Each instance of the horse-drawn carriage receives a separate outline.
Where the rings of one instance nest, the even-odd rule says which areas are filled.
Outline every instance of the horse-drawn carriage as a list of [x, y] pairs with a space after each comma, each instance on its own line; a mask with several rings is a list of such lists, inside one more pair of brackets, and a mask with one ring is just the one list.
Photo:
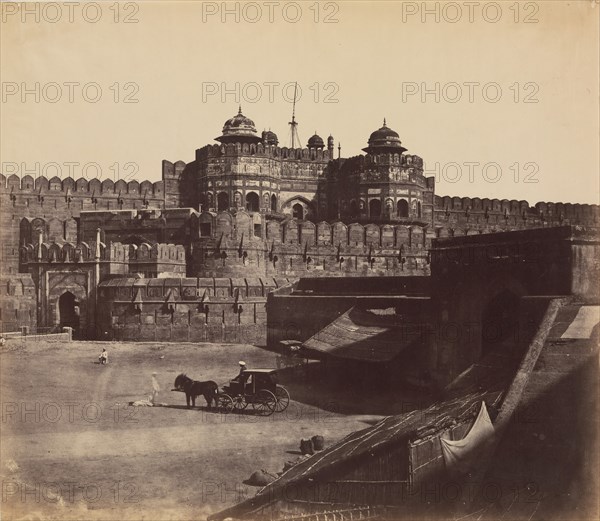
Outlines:
[[187, 405], [195, 407], [195, 397], [203, 395], [210, 410], [214, 403], [221, 412], [228, 413], [234, 410], [240, 412], [246, 409], [250, 405], [257, 414], [267, 416], [277, 412], [282, 412], [288, 407], [290, 398], [287, 390], [282, 386], [277, 384], [276, 374], [277, 370], [273, 369], [254, 369], [243, 371], [219, 392], [217, 384], [212, 381], [203, 382], [195, 381], [183, 374], [179, 375], [175, 381], [175, 387], [173, 391], [185, 392]]
[[277, 412], [283, 412], [288, 406], [290, 397], [288, 391], [282, 386], [277, 384], [276, 369], [252, 369], [243, 372], [227, 386], [223, 387], [222, 391], [218, 396], [218, 405], [222, 411], [227, 412], [234, 410], [241, 412], [250, 405], [258, 414], [267, 416]]

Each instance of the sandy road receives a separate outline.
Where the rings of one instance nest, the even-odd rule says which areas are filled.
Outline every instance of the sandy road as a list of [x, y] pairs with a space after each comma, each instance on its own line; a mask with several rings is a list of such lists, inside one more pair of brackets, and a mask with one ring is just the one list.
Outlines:
[[[67, 435], [63, 433], [40, 433], [3, 436], [0, 456], [4, 459], [11, 458], [19, 460], [28, 459], [38, 460], [50, 454], [55, 458], [75, 458], [79, 457], [100, 458], [127, 456], [132, 457], [152, 451], [153, 454], [168, 453], [209, 454], [218, 451], [250, 451], [266, 446], [296, 449], [300, 438], [310, 436], [315, 430], [331, 439], [347, 435], [349, 426], [352, 430], [367, 427], [359, 415], [339, 421], [334, 417], [328, 417], [328, 422], [320, 425], [299, 421], [272, 421], [266, 417], [228, 418], [220, 414], [214, 414], [214, 420], [203, 421], [184, 429], [180, 426], [163, 426], [146, 429], [141, 428], [99, 431], [93, 430], [72, 431]], [[372, 420], [373, 416], [364, 416], [364, 420]], [[215, 435], [216, 428], [220, 432]]]
[[[222, 384], [236, 373], [238, 359], [245, 359], [251, 367], [275, 367], [274, 354], [251, 346], [225, 345], [109, 344], [110, 364], [104, 367], [94, 363], [103, 344], [73, 342], [67, 345], [37, 344], [0, 353], [0, 370], [2, 378], [2, 412], [0, 456], [3, 519], [45, 519], [54, 517], [96, 519], [144, 519], [154, 521], [170, 519], [200, 519], [254, 494], [256, 489], [242, 483], [255, 471], [262, 468], [273, 472], [282, 471], [284, 462], [298, 457], [299, 440], [319, 433], [330, 443], [355, 430], [365, 427], [376, 418], [360, 414], [347, 415], [337, 414], [314, 405], [292, 401], [287, 411], [267, 417], [244, 414], [225, 415], [204, 409], [204, 400], [199, 398], [200, 407], [194, 410], [186, 409], [184, 394], [169, 392], [176, 373], [184, 371], [196, 378], [210, 378]], [[151, 390], [150, 374], [156, 371], [162, 389], [158, 400], [168, 406], [149, 408], [130, 408], [127, 403], [147, 397]]]

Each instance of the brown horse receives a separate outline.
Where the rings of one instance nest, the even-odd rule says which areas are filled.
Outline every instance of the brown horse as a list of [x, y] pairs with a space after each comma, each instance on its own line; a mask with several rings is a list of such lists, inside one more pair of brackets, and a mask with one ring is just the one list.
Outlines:
[[214, 381], [206, 381], [202, 382], [193, 380], [184, 374], [182, 373], [176, 377], [174, 385], [175, 389], [180, 390], [185, 392], [187, 405], [189, 407], [191, 401], [191, 406], [195, 408], [195, 401], [197, 396], [203, 395], [207, 403], [208, 408], [212, 408], [213, 400], [216, 408], [217, 404], [218, 386]]

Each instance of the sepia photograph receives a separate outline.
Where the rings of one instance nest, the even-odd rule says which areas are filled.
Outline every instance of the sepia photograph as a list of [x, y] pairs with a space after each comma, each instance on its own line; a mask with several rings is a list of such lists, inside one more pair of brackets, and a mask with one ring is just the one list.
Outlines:
[[590, 521], [600, 520], [600, 332], [600, 0], [379, 0], [291, 1], [109, 0], [65, 2], [0, 2], [0, 519], [7, 521]]

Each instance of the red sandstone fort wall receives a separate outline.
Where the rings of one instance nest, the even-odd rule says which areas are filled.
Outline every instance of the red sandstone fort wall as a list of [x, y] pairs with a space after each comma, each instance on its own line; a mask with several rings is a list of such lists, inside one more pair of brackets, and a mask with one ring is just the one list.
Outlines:
[[144, 279], [123, 278], [104, 282], [100, 285], [99, 294], [101, 304], [98, 319], [99, 326], [113, 339], [125, 340], [213, 342], [266, 344], [266, 295], [274, 289], [290, 284], [285, 278], [176, 278]]
[[[20, 243], [20, 228], [23, 217], [31, 222], [37, 218], [44, 219], [45, 241], [77, 241], [77, 219], [82, 211], [91, 210], [141, 209], [147, 207], [164, 208], [165, 204], [163, 181], [152, 183], [148, 181], [141, 182], [120, 180], [115, 183], [109, 179], [101, 181], [97, 179], [88, 180], [83, 178], [77, 180], [39, 177], [35, 179], [27, 175], [21, 178], [13, 174], [7, 178], [0, 173], [0, 240], [1, 246], [0, 267], [1, 273], [16, 274], [18, 270], [18, 250]], [[43, 224], [37, 223], [38, 228]]]

